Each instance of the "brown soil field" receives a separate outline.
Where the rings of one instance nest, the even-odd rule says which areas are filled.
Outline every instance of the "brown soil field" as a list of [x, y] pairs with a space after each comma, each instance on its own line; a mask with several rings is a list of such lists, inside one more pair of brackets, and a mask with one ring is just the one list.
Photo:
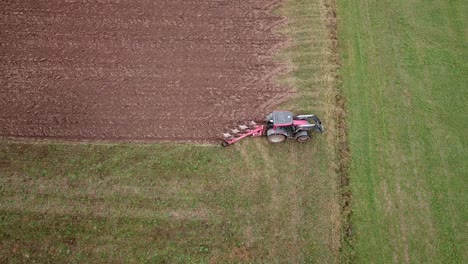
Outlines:
[[37, 0], [33, 1], [0, 1], [0, 138], [43, 138], [73, 140], [211, 141], [218, 138], [222, 131], [241, 122], [260, 118], [293, 93], [290, 89], [273, 83], [271, 79], [284, 69], [270, 58], [284, 42], [284, 38], [274, 33], [274, 28], [285, 21], [270, 11], [282, 1], [260, 0]]

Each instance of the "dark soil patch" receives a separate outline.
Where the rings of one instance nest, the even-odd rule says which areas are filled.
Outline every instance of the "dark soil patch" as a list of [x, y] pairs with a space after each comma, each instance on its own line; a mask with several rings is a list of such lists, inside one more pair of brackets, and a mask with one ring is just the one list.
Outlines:
[[261, 0], [224, 1], [214, 0], [104, 0], [100, 1], [80, 0], [61, 1], [55, 0], [1, 1], [0, 6], [0, 86], [0, 137], [43, 138], [74, 140], [137, 140], [158, 141], [213, 140], [226, 128], [241, 121], [260, 118], [283, 100], [291, 91], [272, 83], [270, 74], [279, 68], [270, 58], [284, 39], [272, 32], [282, 19], [270, 12], [281, 1]]

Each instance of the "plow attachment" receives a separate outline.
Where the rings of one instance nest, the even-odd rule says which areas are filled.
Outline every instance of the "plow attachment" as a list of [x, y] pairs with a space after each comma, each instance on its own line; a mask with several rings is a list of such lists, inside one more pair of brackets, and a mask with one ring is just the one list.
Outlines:
[[247, 137], [259, 137], [264, 135], [264, 131], [265, 127], [262, 125], [257, 125], [253, 122], [251, 122], [249, 126], [239, 126], [239, 129], [237, 129], [231, 130], [231, 133], [227, 133], [223, 134], [224, 138], [224, 141], [223, 141], [221, 146], [226, 147], [239, 141]]

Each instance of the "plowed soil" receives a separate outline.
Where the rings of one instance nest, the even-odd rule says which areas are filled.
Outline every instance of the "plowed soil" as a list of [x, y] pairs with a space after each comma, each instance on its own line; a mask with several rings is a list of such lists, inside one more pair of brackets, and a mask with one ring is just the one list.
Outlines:
[[270, 57], [285, 40], [273, 32], [274, 27], [282, 23], [282, 18], [272, 14], [271, 10], [282, 1], [260, 0], [37, 0], [33, 1], [0, 1], [0, 137], [43, 138], [74, 140], [134, 140], [155, 141], [214, 140], [227, 128], [240, 122], [260, 118], [292, 93], [289, 89], [272, 84], [271, 78], [282, 69]]

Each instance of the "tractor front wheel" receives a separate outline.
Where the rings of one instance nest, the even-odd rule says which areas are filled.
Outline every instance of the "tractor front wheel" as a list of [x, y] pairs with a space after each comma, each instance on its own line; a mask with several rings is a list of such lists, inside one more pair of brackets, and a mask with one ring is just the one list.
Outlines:
[[286, 140], [286, 136], [285, 136], [281, 134], [275, 134], [268, 136], [268, 139], [270, 143], [281, 143], [285, 141]]
[[311, 138], [309, 137], [311, 136], [305, 135], [301, 136], [300, 136], [296, 138], [296, 141], [300, 143], [304, 143], [310, 141]]

